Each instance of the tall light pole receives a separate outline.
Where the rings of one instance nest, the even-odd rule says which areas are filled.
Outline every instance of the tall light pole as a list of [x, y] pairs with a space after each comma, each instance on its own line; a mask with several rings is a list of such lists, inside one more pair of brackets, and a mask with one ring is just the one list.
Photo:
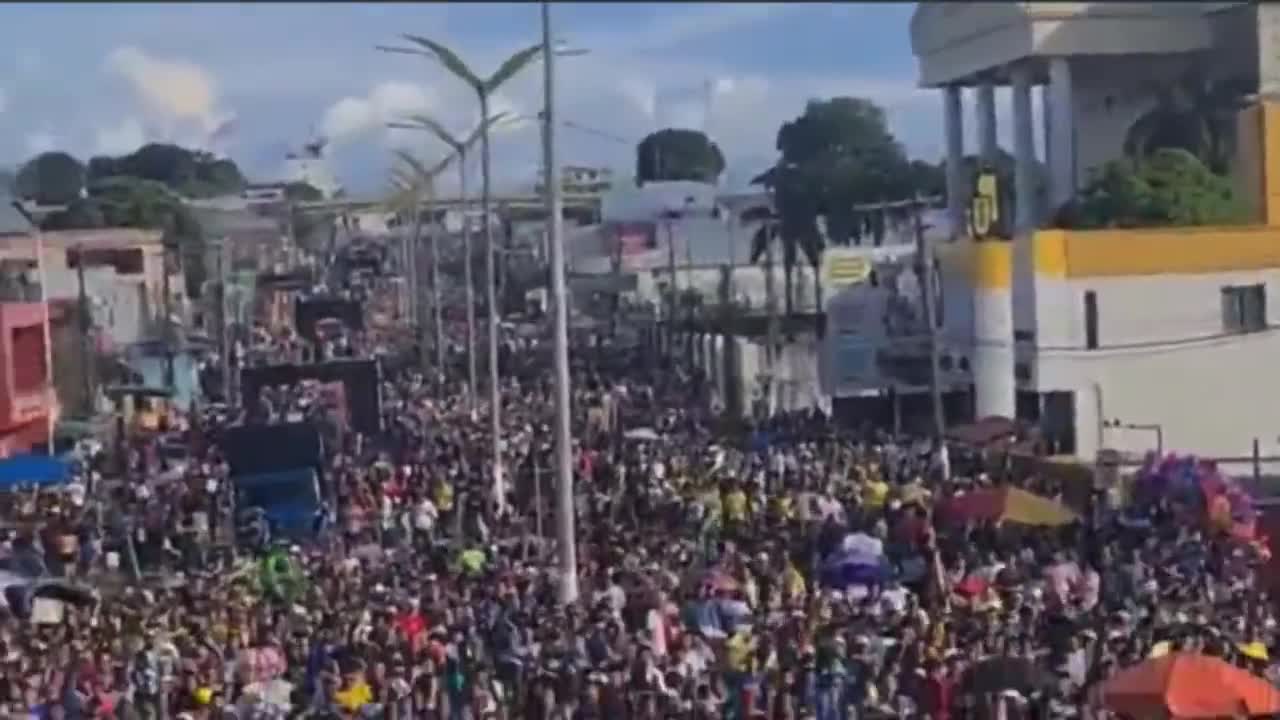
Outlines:
[[571, 450], [568, 342], [568, 311], [565, 279], [560, 177], [555, 150], [555, 120], [554, 87], [555, 59], [551, 29], [550, 2], [543, 0], [541, 9], [544, 74], [544, 111], [543, 116], [544, 186], [546, 194], [551, 289], [552, 293], [554, 381], [557, 535], [560, 577], [559, 599], [562, 604], [572, 604], [578, 597], [574, 493]]

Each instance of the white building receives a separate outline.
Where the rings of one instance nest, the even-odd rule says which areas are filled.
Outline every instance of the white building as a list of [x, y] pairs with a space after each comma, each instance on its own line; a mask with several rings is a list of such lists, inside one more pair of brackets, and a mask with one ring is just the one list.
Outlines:
[[[920, 4], [912, 21], [912, 44], [919, 61], [922, 85], [941, 88], [946, 129], [952, 218], [964, 227], [967, 178], [960, 175], [967, 91], [975, 98], [980, 155], [995, 153], [994, 85], [1011, 85], [1017, 197], [1033, 197], [1034, 133], [1045, 132], [1052, 204], [1069, 202], [1092, 169], [1119, 155], [1132, 122], [1154, 106], [1152, 84], [1171, 84], [1193, 66], [1215, 81], [1243, 77], [1255, 83], [1265, 99], [1240, 115], [1235, 176], [1238, 192], [1256, 214], [1250, 226], [1088, 231], [1040, 230], [1048, 209], [1020, 202], [1010, 241], [958, 241], [941, 247], [946, 348], [972, 370], [975, 415], [1017, 416], [1038, 422], [1060, 452], [1088, 457], [1106, 446], [1135, 454], [1156, 447], [1211, 456], [1247, 456], [1256, 437], [1264, 455], [1280, 454], [1280, 406], [1270, 398], [1280, 385], [1269, 358], [1279, 357], [1280, 268], [1280, 109], [1267, 100], [1280, 85], [1280, 70], [1272, 44], [1277, 5], [1235, 3], [1026, 3]], [[1037, 124], [1029, 95], [1036, 84], [1045, 85], [1045, 114]]]

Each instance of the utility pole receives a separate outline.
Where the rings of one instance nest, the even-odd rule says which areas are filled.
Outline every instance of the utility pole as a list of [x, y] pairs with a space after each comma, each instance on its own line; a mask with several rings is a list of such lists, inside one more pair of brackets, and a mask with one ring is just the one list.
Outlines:
[[559, 600], [564, 606], [576, 602], [579, 593], [577, 573], [575, 511], [570, 425], [570, 409], [568, 341], [568, 314], [564, 267], [564, 250], [561, 205], [561, 186], [555, 150], [554, 56], [549, 1], [543, 0], [541, 7], [544, 77], [544, 183], [546, 194], [553, 316], [554, 395], [555, 417], [555, 451], [557, 538], [560, 577]]
[[89, 334], [91, 329], [90, 304], [87, 296], [82, 246], [77, 246], [75, 250], [78, 291], [78, 310], [80, 329], [79, 347], [81, 356], [81, 375], [82, 391], [84, 395], [86, 416], [92, 416], [94, 408], [92, 354], [90, 348]]
[[164, 315], [162, 325], [162, 339], [164, 346], [165, 357], [164, 374], [164, 384], [171, 394], [175, 391], [174, 346], [175, 339], [172, 330], [172, 301], [170, 285], [170, 269], [169, 264], [170, 252], [174, 245], [173, 239], [170, 234], [166, 233], [162, 241], [162, 291], [163, 295], [162, 310]]
[[230, 237], [223, 237], [219, 247], [219, 311], [220, 319], [222, 376], [224, 401], [229, 407], [236, 405], [233, 393], [232, 345], [234, 337], [232, 330], [232, 319], [228, 310], [228, 288], [230, 272], [231, 256]]
[[478, 384], [476, 361], [476, 327], [470, 226], [467, 175], [467, 154], [464, 149], [458, 153], [459, 180], [460, 184], [463, 247], [464, 253], [464, 277], [466, 302], [468, 383], [468, 396], [471, 413], [475, 415], [478, 389]]
[[930, 360], [930, 385], [935, 435], [939, 442], [945, 437], [946, 424], [941, 385], [940, 349], [939, 345], [935, 303], [937, 290], [935, 286], [936, 272], [936, 262], [931, 240], [926, 234], [921, 217], [921, 211], [924, 205], [918, 194], [913, 205], [913, 218], [917, 249], [916, 269], [922, 300], [922, 306], [928, 328], [928, 341]]
[[774, 245], [776, 225], [773, 218], [765, 219], [764, 233], [765, 276], [767, 323], [766, 372], [767, 384], [766, 406], [771, 417], [775, 412], [775, 386], [777, 355], [780, 333], [780, 323], [778, 313], [776, 291]]
[[433, 213], [429, 216], [430, 220], [428, 229], [430, 238], [430, 277], [432, 296], [433, 328], [434, 336], [434, 349], [437, 377], [445, 377], [445, 361], [444, 332], [439, 269], [440, 259], [439, 240], [442, 233], [436, 231], [435, 217]]
[[668, 309], [666, 327], [666, 349], [669, 356], [674, 352], [675, 332], [675, 320], [677, 309], [677, 302], [678, 290], [676, 260], [672, 222], [672, 213], [665, 212], [663, 217], [668, 243], [668, 269], [670, 277], [670, 284], [667, 296]]

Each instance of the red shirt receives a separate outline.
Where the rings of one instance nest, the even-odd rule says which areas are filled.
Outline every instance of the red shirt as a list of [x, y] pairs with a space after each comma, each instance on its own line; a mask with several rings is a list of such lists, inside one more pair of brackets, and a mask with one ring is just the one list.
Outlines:
[[924, 683], [921, 701], [922, 708], [932, 720], [949, 720], [954, 691], [954, 682], [947, 676], [934, 673], [928, 676]]
[[420, 642], [426, 635], [428, 628], [426, 621], [420, 613], [410, 611], [397, 616], [395, 625], [407, 640], [411, 642], [416, 650]]

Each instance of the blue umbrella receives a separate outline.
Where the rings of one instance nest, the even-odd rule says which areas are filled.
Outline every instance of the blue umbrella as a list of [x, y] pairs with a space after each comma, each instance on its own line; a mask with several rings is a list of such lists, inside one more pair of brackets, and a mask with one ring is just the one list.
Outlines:
[[890, 571], [881, 558], [855, 552], [839, 552], [829, 557], [822, 565], [821, 578], [824, 585], [841, 589], [854, 585], [869, 585], [881, 583], [888, 579]]

